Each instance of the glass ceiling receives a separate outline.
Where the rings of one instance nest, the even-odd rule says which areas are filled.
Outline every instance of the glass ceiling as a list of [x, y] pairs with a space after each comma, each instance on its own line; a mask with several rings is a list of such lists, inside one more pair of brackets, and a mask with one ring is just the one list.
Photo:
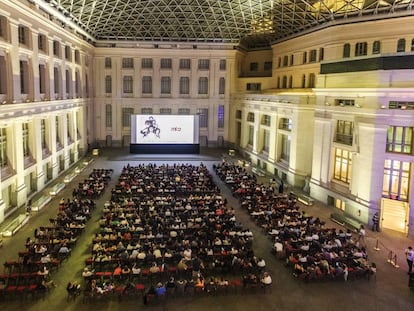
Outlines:
[[126, 40], [145, 41], [170, 41], [238, 43], [247, 48], [268, 47], [270, 42], [276, 42], [285, 38], [329, 24], [350, 22], [353, 18], [368, 19], [387, 18], [413, 14], [413, 8], [414, 0], [322, 0], [318, 1], [312, 0], [28, 0], [37, 3], [41, 8], [50, 12], [56, 11], [61, 18], [62, 25], [69, 23], [85, 33], [95, 42], [104, 41], [122, 41]]

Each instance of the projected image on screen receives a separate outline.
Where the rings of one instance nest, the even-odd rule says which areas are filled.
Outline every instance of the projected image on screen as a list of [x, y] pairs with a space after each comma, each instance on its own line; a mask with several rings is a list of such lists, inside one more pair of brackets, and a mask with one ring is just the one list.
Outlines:
[[131, 144], [199, 144], [198, 116], [190, 115], [131, 115]]
[[144, 138], [148, 135], [152, 134], [159, 138], [160, 138], [160, 131], [162, 131], [158, 128], [157, 123], [153, 116], [150, 116], [145, 122], [145, 126], [147, 126], [143, 129], [142, 129], [140, 133], [143, 135], [143, 139]]

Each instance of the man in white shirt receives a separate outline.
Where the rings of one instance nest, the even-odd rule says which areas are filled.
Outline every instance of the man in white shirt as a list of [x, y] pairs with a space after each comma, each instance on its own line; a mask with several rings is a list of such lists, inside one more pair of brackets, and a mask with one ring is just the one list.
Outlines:
[[405, 251], [407, 263], [408, 265], [408, 274], [411, 274], [412, 272], [413, 263], [414, 259], [414, 251], [412, 247], [410, 245]]

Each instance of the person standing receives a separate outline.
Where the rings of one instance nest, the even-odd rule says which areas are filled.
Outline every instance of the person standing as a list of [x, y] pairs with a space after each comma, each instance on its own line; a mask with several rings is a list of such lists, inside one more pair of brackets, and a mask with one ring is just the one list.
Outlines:
[[365, 238], [366, 232], [364, 227], [361, 223], [360, 228], [358, 232], [358, 241], [359, 247], [366, 247]]
[[379, 226], [379, 215], [377, 211], [373, 216], [372, 221], [373, 223], [372, 227], [372, 231], [376, 231], [378, 232], [380, 231]]
[[412, 247], [410, 245], [405, 251], [407, 263], [408, 265], [408, 274], [411, 274], [412, 272], [413, 263], [414, 259], [414, 251]]

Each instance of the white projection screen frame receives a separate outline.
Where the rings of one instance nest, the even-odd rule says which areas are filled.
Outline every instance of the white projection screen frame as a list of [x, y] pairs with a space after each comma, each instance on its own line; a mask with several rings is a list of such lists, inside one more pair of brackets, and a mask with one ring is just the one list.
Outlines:
[[131, 146], [130, 144], [131, 153], [184, 153], [186, 150], [190, 153], [199, 153], [199, 115], [171, 115], [141, 114], [135, 114], [131, 116]]

